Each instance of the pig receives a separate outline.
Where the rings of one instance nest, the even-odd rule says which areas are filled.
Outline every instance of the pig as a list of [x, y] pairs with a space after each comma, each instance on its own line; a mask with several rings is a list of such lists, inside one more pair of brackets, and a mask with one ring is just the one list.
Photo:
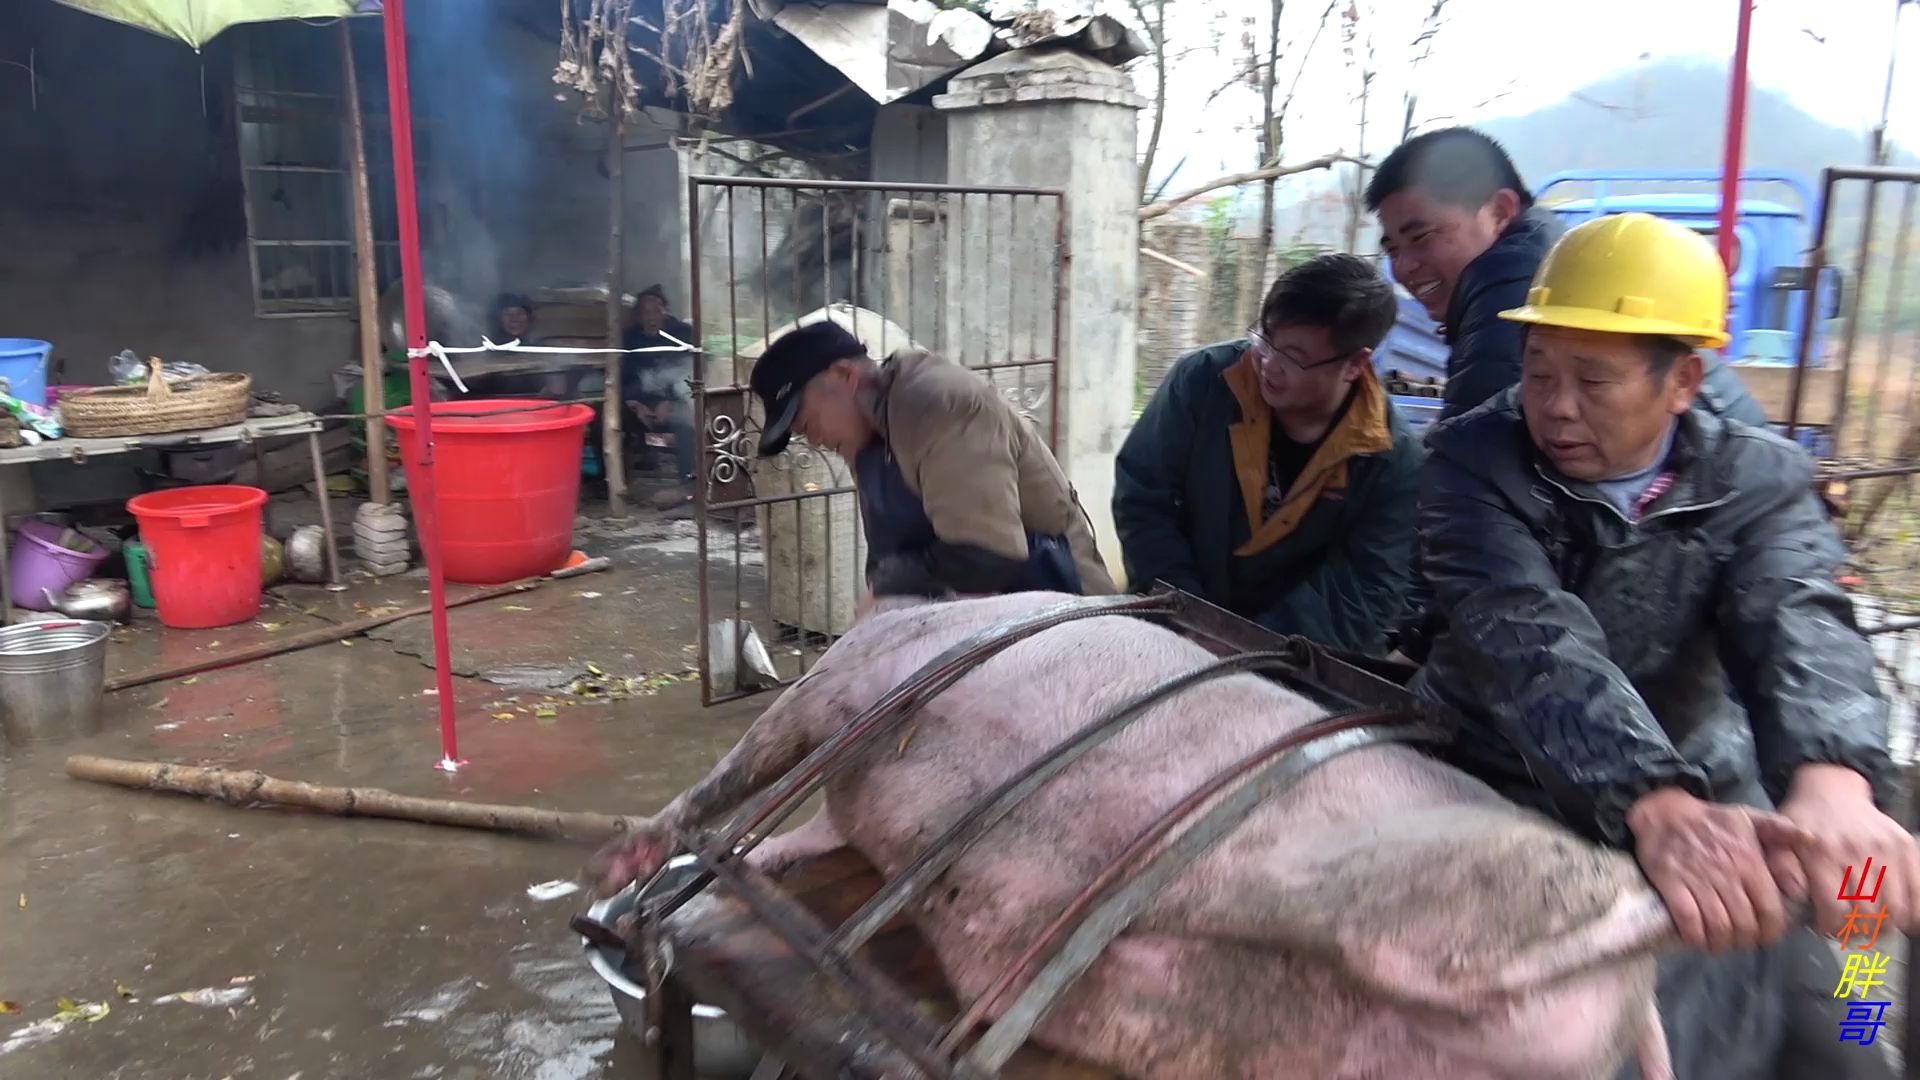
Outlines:
[[[1627, 855], [1596, 846], [1407, 745], [1379, 744], [1336, 756], [1266, 803], [1182, 873], [1065, 993], [1032, 1035], [1038, 1044], [1135, 1077], [1444, 1078], [1459, 1080], [1608, 1080], [1634, 1055], [1647, 1079], [1672, 1076], [1654, 999], [1655, 950], [1674, 935], [1666, 910]], [[1191, 791], [1261, 745], [1328, 715], [1308, 698], [1258, 674], [1208, 680], [1166, 699], [1052, 779], [965, 854], [908, 910], [962, 1003], [972, 1003], [1131, 839]], [[802, 857], [851, 844], [889, 880], [989, 791], [1086, 724], [1143, 690], [1217, 659], [1164, 625], [1120, 614], [1066, 623], [1004, 649], [932, 699], [871, 754], [827, 785], [823, 810], [805, 825], [762, 843], [748, 858], [772, 874]], [[880, 600], [758, 719], [711, 773], [596, 858], [604, 890], [653, 873], [668, 855], [671, 829], [717, 822], [940, 652], [992, 626], [1068, 599], [1056, 593], [940, 601]]]

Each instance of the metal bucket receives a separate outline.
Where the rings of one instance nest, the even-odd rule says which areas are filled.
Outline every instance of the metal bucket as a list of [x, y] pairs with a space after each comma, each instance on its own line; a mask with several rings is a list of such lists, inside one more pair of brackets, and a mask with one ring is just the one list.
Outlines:
[[[692, 1005], [693, 1035], [693, 1062], [697, 1075], [718, 1080], [743, 1080], [751, 1074], [762, 1053], [750, 1037], [720, 1009], [702, 1002]], [[582, 945], [591, 968], [609, 987], [616, 1008], [628, 1033], [646, 1043], [648, 1023], [645, 1011], [646, 989], [625, 974], [619, 954], [582, 938]], [[639, 898], [639, 885], [632, 885], [617, 895], [597, 902], [589, 908], [588, 916], [608, 926], [632, 912]], [[693, 856], [681, 856], [669, 862], [669, 873], [658, 886], [664, 892], [686, 882], [699, 868]]]
[[61, 620], [41, 621], [0, 628], [0, 730], [11, 745], [53, 741], [98, 733], [104, 692], [106, 644], [112, 625], [97, 621]]

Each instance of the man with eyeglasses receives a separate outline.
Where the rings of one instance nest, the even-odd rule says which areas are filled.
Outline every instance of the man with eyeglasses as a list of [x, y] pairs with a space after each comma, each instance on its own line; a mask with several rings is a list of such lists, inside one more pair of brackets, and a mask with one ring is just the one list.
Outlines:
[[1393, 289], [1365, 259], [1337, 253], [1321, 256], [1290, 269], [1277, 280], [1263, 301], [1259, 323], [1240, 340], [1209, 346], [1182, 358], [1162, 383], [1118, 453], [1113, 511], [1130, 587], [1143, 592], [1161, 580], [1278, 632], [1301, 635], [1335, 648], [1378, 654], [1385, 651], [1387, 626], [1402, 611], [1414, 541], [1414, 511], [1422, 451], [1376, 378], [1370, 355], [1394, 324], [1397, 307]]

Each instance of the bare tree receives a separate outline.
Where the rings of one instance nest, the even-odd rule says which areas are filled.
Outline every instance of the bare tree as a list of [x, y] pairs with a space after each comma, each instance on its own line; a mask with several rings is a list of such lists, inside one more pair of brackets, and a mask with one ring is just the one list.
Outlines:
[[[1286, 0], [1271, 0], [1270, 21], [1265, 62], [1260, 73], [1260, 87], [1262, 102], [1262, 124], [1260, 136], [1260, 161], [1263, 168], [1270, 168], [1278, 163], [1283, 133], [1284, 113], [1275, 114], [1275, 88], [1278, 81], [1278, 63], [1280, 56], [1280, 29]], [[1261, 214], [1258, 244], [1256, 248], [1255, 271], [1256, 287], [1265, 275], [1265, 269], [1271, 253], [1277, 176], [1268, 176], [1262, 182]]]
[[[1358, 0], [1354, 0], [1342, 15], [1343, 52], [1350, 66], [1358, 68], [1360, 87], [1358, 96], [1359, 120], [1356, 156], [1365, 160], [1367, 125], [1372, 83], [1377, 75], [1371, 9], [1363, 19]], [[1366, 166], [1356, 166], [1353, 171], [1353, 183], [1349, 194], [1345, 250], [1352, 251], [1357, 248], [1367, 172]]]
[[1443, 16], [1448, 0], [1435, 0], [1423, 21], [1419, 32], [1410, 44], [1415, 51], [1409, 63], [1407, 88], [1404, 95], [1403, 124], [1399, 141], [1404, 142], [1412, 136], [1415, 123], [1415, 115], [1419, 96], [1416, 76], [1419, 66], [1432, 55], [1433, 44], [1443, 25]]
[[1139, 198], [1144, 202], [1164, 124], [1167, 100], [1168, 67], [1169, 63], [1166, 32], [1166, 13], [1168, 0], [1127, 0], [1131, 10], [1148, 38], [1154, 70], [1153, 117], [1147, 143], [1140, 166], [1138, 182]]

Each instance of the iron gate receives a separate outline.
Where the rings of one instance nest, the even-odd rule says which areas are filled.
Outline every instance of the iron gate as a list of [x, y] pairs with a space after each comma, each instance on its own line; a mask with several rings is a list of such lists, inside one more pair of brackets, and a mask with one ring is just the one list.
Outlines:
[[1803, 320], [1790, 390], [1789, 433], [1824, 429], [1830, 450], [1820, 466], [1821, 478], [1840, 519], [1850, 552], [1848, 585], [1862, 610], [1863, 628], [1873, 635], [1884, 684], [1892, 700], [1893, 753], [1902, 763], [1914, 760], [1920, 699], [1920, 511], [1913, 475], [1920, 472], [1920, 273], [1917, 265], [1916, 202], [1920, 200], [1920, 172], [1877, 168], [1828, 168], [1824, 173], [1807, 285], [1837, 269], [1846, 276], [1831, 321]]
[[1067, 249], [1065, 193], [1055, 189], [697, 176], [688, 179], [687, 215], [691, 281], [689, 318], [700, 341], [691, 384], [699, 449], [695, 489], [701, 635], [698, 649], [703, 702], [710, 705], [792, 682], [850, 625], [864, 588], [866, 553], [849, 464], [796, 438], [780, 456], [758, 460], [759, 406], [747, 389], [748, 374], [768, 340], [795, 326], [831, 318], [851, 330], [877, 359], [910, 344], [934, 350], [986, 377], [1058, 449], [1058, 371]]

